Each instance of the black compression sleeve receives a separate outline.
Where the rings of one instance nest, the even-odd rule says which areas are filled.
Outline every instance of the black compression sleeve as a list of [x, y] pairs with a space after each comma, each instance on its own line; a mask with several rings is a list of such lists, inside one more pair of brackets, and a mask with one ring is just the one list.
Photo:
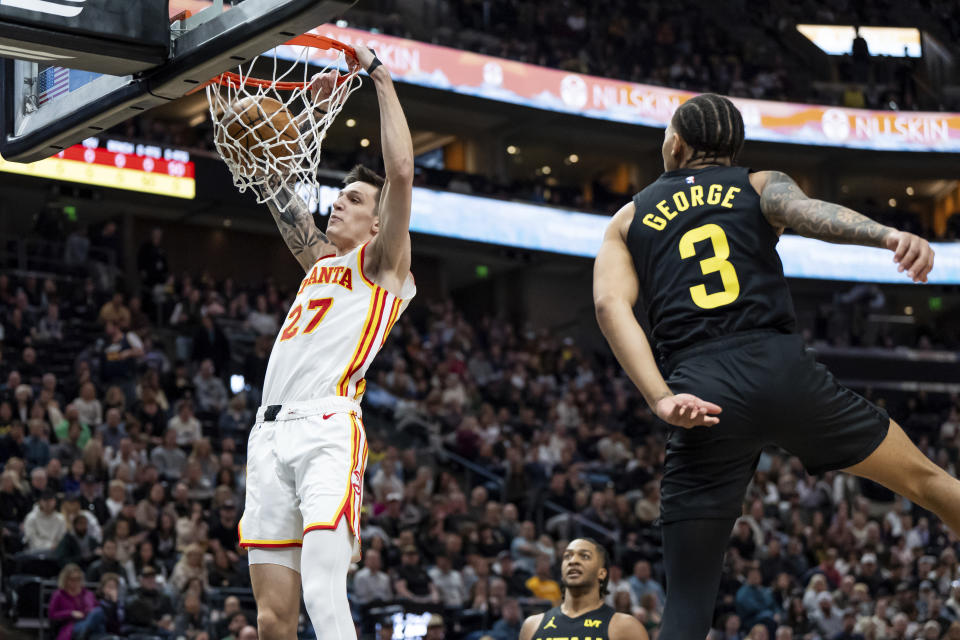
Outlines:
[[710, 630], [723, 566], [723, 560], [735, 519], [702, 519], [673, 522], [662, 526], [664, 567], [666, 575], [666, 590], [667, 598], [658, 640], [688, 640], [705, 638]]

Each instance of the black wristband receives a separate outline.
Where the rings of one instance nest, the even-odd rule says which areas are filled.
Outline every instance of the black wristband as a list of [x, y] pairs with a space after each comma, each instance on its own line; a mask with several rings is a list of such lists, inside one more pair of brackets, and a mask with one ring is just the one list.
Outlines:
[[373, 61], [370, 64], [366, 70], [368, 75], [372, 76], [372, 74], [378, 67], [382, 65], [381, 61], [376, 55], [375, 51], [371, 48], [371, 53], [373, 53], [374, 57]]

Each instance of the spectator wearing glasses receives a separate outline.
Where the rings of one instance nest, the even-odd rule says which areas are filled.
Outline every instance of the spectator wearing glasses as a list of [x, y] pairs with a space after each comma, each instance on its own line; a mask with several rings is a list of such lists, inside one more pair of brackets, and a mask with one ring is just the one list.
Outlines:
[[440, 601], [440, 596], [429, 576], [422, 566], [418, 549], [413, 545], [409, 545], [402, 548], [401, 566], [397, 568], [394, 586], [397, 597], [417, 603], [436, 603]]

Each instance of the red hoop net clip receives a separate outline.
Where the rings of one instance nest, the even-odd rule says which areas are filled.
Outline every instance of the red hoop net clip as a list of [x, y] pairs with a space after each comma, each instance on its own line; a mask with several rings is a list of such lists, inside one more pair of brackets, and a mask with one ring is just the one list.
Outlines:
[[[328, 37], [307, 33], [295, 37], [283, 44], [287, 46], [299, 46], [325, 50], [335, 50], [343, 53], [351, 69], [346, 75], [340, 74], [336, 81], [338, 86], [359, 72], [360, 66], [355, 49], [351, 46]], [[224, 72], [188, 92], [187, 96], [214, 83], [233, 88], [238, 88], [243, 85], [253, 87], [272, 88], [279, 91], [292, 91], [306, 88], [310, 82], [282, 82], [245, 76], [232, 72]]]

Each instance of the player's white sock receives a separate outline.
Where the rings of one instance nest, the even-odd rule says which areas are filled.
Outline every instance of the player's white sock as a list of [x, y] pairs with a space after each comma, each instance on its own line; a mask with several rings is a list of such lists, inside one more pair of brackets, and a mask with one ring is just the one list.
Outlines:
[[301, 573], [304, 601], [310, 618], [319, 640], [357, 640], [356, 632], [349, 606], [346, 587], [347, 575], [351, 559], [353, 535], [344, 517], [336, 530], [314, 530], [304, 535], [301, 559]]

